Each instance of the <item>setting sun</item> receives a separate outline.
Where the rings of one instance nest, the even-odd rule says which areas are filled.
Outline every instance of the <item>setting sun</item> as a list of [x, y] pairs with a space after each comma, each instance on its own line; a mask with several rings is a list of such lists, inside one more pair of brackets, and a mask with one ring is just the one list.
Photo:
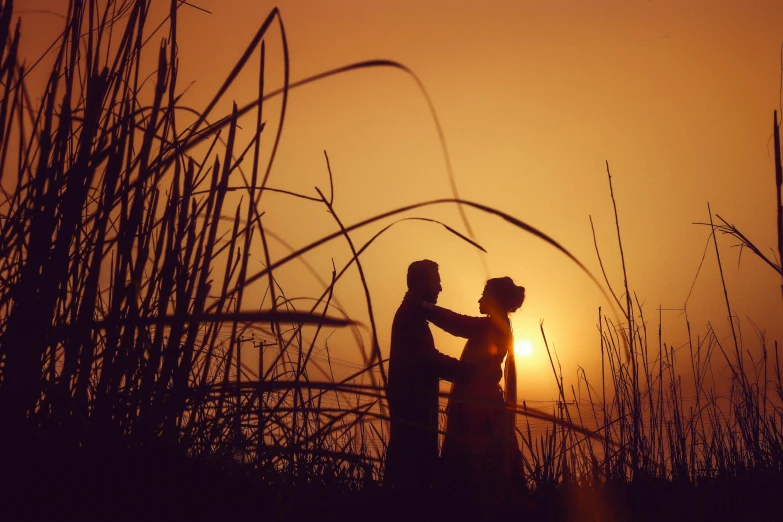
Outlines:
[[516, 354], [520, 356], [525, 357], [532, 355], [533, 351], [533, 343], [526, 339], [522, 339], [515, 342], [514, 347]]

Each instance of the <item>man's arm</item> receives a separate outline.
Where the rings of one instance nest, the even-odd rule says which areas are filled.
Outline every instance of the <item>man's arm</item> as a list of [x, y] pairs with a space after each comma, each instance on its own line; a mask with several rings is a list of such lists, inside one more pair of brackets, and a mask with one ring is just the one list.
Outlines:
[[428, 362], [435, 370], [439, 379], [442, 379], [450, 382], [454, 382], [467, 379], [473, 374], [474, 366], [470, 363], [451, 357], [433, 349], [428, 353]]

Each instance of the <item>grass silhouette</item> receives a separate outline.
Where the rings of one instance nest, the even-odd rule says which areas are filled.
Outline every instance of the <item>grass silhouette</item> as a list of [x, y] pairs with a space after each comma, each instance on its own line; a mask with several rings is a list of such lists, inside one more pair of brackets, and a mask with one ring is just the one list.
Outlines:
[[[266, 186], [282, 131], [289, 90], [327, 77], [366, 68], [393, 67], [411, 75], [428, 101], [450, 173], [444, 136], [424, 86], [407, 66], [388, 60], [363, 61], [291, 83], [284, 28], [278, 11], [273, 9], [214, 97], [199, 111], [182, 105], [177, 86], [177, 0], [160, 27], [169, 30], [157, 51], [157, 68], [148, 82], [141, 58], [155, 52], [143, 30], [150, 24], [148, 3], [140, 0], [109, 1], [101, 11], [94, 1], [71, 0], [44, 93], [29, 93], [18, 49], [22, 31], [9, 0], [0, 7], [0, 87], [0, 179], [4, 187], [0, 207], [0, 456], [4, 507], [29, 519], [70, 515], [86, 519], [218, 519], [246, 515], [285, 520], [309, 517], [344, 520], [349, 502], [376, 519], [395, 518], [414, 502], [381, 488], [385, 450], [385, 367], [360, 255], [386, 230], [405, 219], [432, 222], [479, 250], [463, 209], [470, 208], [493, 215], [546, 242], [571, 259], [602, 289], [612, 312], [597, 315], [602, 354], [601, 390], [596, 389], [582, 371], [578, 388], [565, 389], [562, 370], [547, 346], [562, 408], [552, 413], [519, 404], [520, 437], [532, 503], [513, 506], [466, 506], [444, 491], [417, 499], [436, 515], [473, 513], [483, 517], [573, 520], [709, 519], [774, 518], [781, 508], [777, 494], [783, 472], [783, 389], [776, 341], [773, 350], [760, 335], [762, 358], [748, 364], [739, 335], [725, 348], [712, 330], [688, 344], [687, 356], [660, 342], [650, 343], [642, 307], [625, 282], [621, 300], [605, 279], [608, 290], [565, 247], [539, 229], [488, 206], [459, 197], [451, 174], [453, 197], [408, 205], [346, 226], [335, 213], [331, 167], [329, 196], [317, 188], [318, 198]], [[264, 227], [260, 210], [264, 192], [313, 200], [330, 212], [339, 230], [273, 261], [266, 240], [286, 241]], [[287, 297], [273, 273], [286, 263], [304, 262], [303, 254], [342, 238], [353, 254], [305, 307]], [[357, 329], [365, 326], [345, 315], [332, 295], [336, 284], [355, 262], [362, 280], [373, 344], [366, 348]], [[331, 356], [316, 353], [316, 340], [336, 327], [352, 328], [363, 363], [347, 378], [335, 379]], [[209, 122], [234, 80], [257, 54], [260, 71], [256, 101]], [[269, 91], [264, 83], [265, 41], [273, 24], [279, 25], [283, 46], [284, 86]], [[438, 221], [404, 216], [410, 210], [445, 204], [459, 207], [468, 235]], [[716, 255], [720, 255], [714, 231], [733, 236], [780, 274], [781, 268], [729, 222], [712, 223]], [[689, 359], [696, 397], [683, 397], [682, 377], [674, 371], [676, 357]], [[255, 113], [255, 130], [248, 146], [240, 151], [236, 141], [239, 117]], [[277, 129], [264, 128], [263, 102], [280, 96], [282, 114]], [[246, 287], [265, 281], [267, 308], [247, 310]], [[732, 371], [722, 394], [716, 391], [712, 360], [719, 355]], [[394, 217], [362, 246], [349, 233]], [[782, 189], [777, 115], [775, 121], [777, 203]], [[262, 163], [259, 139], [271, 130], [274, 140], [269, 158]], [[264, 252], [263, 270], [250, 269], [250, 251]], [[530, 418], [548, 423], [544, 434], [533, 434]], [[240, 192], [244, 202], [230, 209], [225, 196]], [[783, 249], [783, 218], [778, 210], [779, 249]], [[610, 176], [620, 252], [622, 244]], [[29, 504], [30, 494], [46, 500]]]

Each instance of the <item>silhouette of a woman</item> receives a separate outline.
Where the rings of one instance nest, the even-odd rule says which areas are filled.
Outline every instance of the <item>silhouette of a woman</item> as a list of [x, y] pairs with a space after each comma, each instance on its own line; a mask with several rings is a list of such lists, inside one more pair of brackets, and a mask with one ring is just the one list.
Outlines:
[[[523, 483], [522, 463], [514, 429], [514, 410], [516, 406], [516, 372], [513, 348], [513, 337], [509, 315], [521, 306], [525, 298], [525, 289], [515, 284], [510, 277], [488, 279], [478, 304], [483, 317], [474, 317], [457, 314], [446, 309], [429, 304], [425, 305], [427, 319], [450, 334], [468, 339], [460, 359], [472, 364], [476, 370], [470, 376], [454, 382], [447, 408], [447, 425], [442, 454], [444, 480], [450, 489], [457, 489], [482, 500], [497, 503], [507, 500]], [[499, 383], [505, 373], [505, 398]], [[505, 358], [505, 372], [502, 367]]]

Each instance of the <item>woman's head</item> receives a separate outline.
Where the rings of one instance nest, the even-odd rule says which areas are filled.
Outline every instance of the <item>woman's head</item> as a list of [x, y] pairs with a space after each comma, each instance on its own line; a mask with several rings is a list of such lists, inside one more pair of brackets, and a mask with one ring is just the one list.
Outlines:
[[516, 285], [510, 277], [497, 278], [489, 279], [486, 284], [482, 296], [479, 300], [480, 308], [480, 312], [488, 314], [494, 309], [507, 314], [515, 311], [523, 304], [525, 297], [525, 288]]

